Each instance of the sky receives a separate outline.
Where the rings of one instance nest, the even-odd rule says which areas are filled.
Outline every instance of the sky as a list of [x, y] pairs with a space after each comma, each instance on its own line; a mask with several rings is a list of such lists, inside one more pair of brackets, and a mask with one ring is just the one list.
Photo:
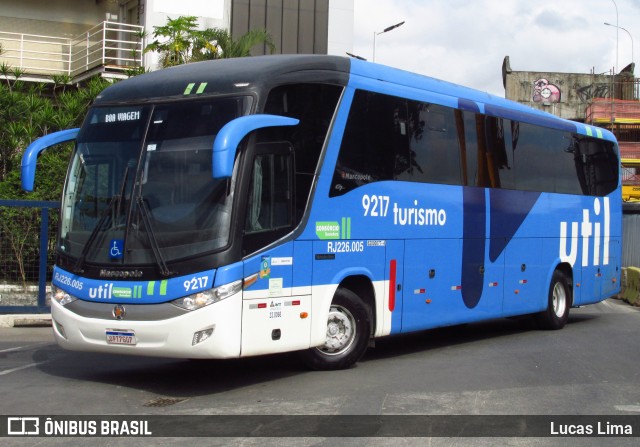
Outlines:
[[[636, 64], [640, 55], [640, 0], [354, 0], [354, 54], [372, 60], [375, 33], [404, 20], [404, 25], [375, 37], [375, 62], [460, 84], [503, 97], [502, 68], [504, 57], [509, 55], [512, 71], [525, 71], [587, 73], [608, 73], [615, 67], [622, 69], [632, 62], [632, 37]], [[605, 26], [604, 22], [624, 28], [631, 34], [611, 26]], [[640, 67], [635, 70], [636, 77], [640, 77]]]

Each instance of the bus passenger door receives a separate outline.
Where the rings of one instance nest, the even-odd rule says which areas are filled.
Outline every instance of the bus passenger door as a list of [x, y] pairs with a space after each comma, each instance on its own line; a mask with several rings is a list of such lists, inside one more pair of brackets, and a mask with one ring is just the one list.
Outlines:
[[257, 144], [248, 154], [250, 174], [247, 185], [248, 193], [243, 240], [243, 252], [257, 254], [248, 256], [244, 261], [244, 280], [241, 355], [245, 356], [290, 351], [309, 347], [310, 331], [310, 319], [302, 316], [310, 313], [311, 296], [293, 296], [294, 241], [290, 241], [277, 245], [273, 244], [292, 231], [294, 224], [293, 150], [289, 142]]
[[[311, 312], [311, 299], [309, 295], [295, 295], [294, 288], [293, 270], [296, 263], [294, 242], [290, 241], [254, 256], [247, 258], [244, 262], [244, 281], [242, 321], [241, 355], [246, 356], [291, 351], [309, 347], [310, 331], [310, 319], [302, 316]], [[304, 259], [297, 259], [304, 265]]]

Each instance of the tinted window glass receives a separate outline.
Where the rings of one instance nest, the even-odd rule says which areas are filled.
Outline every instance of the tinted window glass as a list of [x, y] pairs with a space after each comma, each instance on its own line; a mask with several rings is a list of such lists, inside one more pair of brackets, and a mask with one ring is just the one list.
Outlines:
[[330, 196], [341, 195], [361, 185], [373, 182], [393, 179], [397, 155], [402, 170], [408, 163], [408, 132], [404, 99], [357, 90], [349, 115], [334, 175]]
[[613, 144], [604, 140], [581, 136], [565, 131], [476, 113], [369, 92], [356, 91], [348, 118], [329, 196], [335, 196], [343, 194], [359, 186], [376, 181], [397, 180], [572, 194], [607, 195], [616, 189], [618, 181], [618, 161]]
[[505, 119], [464, 112], [463, 118], [458, 124], [463, 126], [464, 144], [463, 158], [466, 162], [465, 185], [570, 194], [598, 195], [602, 196], [610, 193], [617, 187], [618, 175], [618, 163], [613, 144], [604, 140], [580, 136], [568, 132]]
[[616, 189], [618, 183], [619, 171], [619, 163], [612, 143], [606, 141], [593, 138], [583, 137], [576, 137], [574, 143], [574, 157], [577, 174], [582, 186], [583, 194], [602, 196], [609, 194]]
[[386, 95], [362, 91], [357, 91], [354, 97], [344, 134], [329, 196], [341, 195], [359, 186], [373, 182], [388, 180], [397, 180], [451, 184], [461, 184], [460, 154], [454, 110], [437, 105], [413, 101]]
[[[60, 248], [66, 255], [85, 258], [89, 262], [126, 262], [132, 264], [149, 264], [157, 260], [151, 239], [155, 239], [165, 259], [171, 261], [224, 248], [229, 242], [231, 207], [233, 196], [233, 182], [212, 179], [212, 146], [217, 133], [224, 124], [248, 112], [251, 105], [250, 97], [238, 96], [179, 101], [157, 105], [105, 107], [91, 109], [79, 134], [65, 190]], [[125, 257], [111, 257], [110, 247], [114, 239], [122, 242]]]
[[301, 120], [298, 125], [290, 127], [286, 126], [262, 129], [260, 133], [259, 141], [287, 141], [292, 144], [295, 152], [295, 172], [294, 176], [295, 190], [295, 212], [296, 222], [301, 219], [308, 201], [321, 152], [326, 139], [328, 130], [342, 91], [342, 87], [333, 85], [319, 84], [291, 84], [277, 87], [270, 92], [264, 108], [264, 113], [291, 117]]
[[439, 105], [408, 101], [410, 138], [408, 169], [398, 173], [395, 179], [402, 180], [457, 185], [461, 184], [460, 157], [460, 149], [454, 110]]
[[245, 229], [246, 233], [274, 230], [291, 225], [291, 201], [290, 160], [289, 156], [273, 154], [259, 155], [254, 159]]
[[513, 140], [514, 156], [517, 178], [516, 182], [518, 190], [541, 191], [575, 194], [582, 194], [582, 187], [576, 173], [576, 166], [574, 161], [573, 138], [571, 133], [545, 128], [525, 123], [514, 122], [515, 131]]

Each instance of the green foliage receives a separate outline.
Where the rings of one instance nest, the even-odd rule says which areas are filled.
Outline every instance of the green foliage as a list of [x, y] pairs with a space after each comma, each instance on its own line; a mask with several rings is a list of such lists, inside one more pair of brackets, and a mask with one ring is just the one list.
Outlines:
[[[43, 84], [28, 84], [16, 79], [12, 80], [6, 79], [4, 84], [0, 83], [0, 182], [4, 183], [11, 180], [7, 175], [13, 170], [19, 168], [22, 152], [30, 142], [41, 136], [57, 131], [80, 125], [89, 105], [100, 92], [111, 83], [101, 78], [94, 78], [81, 87], [69, 85], [68, 77], [63, 76], [54, 78], [53, 89]], [[4, 199], [12, 199], [24, 197], [24, 193], [16, 192], [16, 196], [0, 195]], [[15, 73], [10, 67], [0, 67], [0, 72]], [[59, 194], [62, 186], [53, 187], [53, 191]]]
[[142, 67], [135, 67], [129, 68], [124, 70], [124, 74], [129, 78], [135, 76], [146, 73], [150, 72], [150, 70], [146, 68], [141, 66]]
[[58, 75], [54, 75], [52, 76], [52, 80], [54, 84], [54, 90], [61, 90], [63, 93], [69, 85], [70, 85], [72, 81], [72, 77], [68, 74], [60, 74]]
[[[42, 153], [38, 160], [34, 191], [29, 193], [21, 190], [20, 168], [23, 151], [34, 140], [49, 133], [80, 126], [88, 107], [95, 98], [110, 82], [100, 78], [93, 78], [81, 87], [71, 85], [68, 76], [55, 77], [52, 85], [26, 83], [20, 80], [22, 73], [5, 64], [0, 64], [0, 73], [5, 79], [0, 79], [0, 200], [28, 200], [59, 201], [72, 145], [66, 144]], [[31, 272], [25, 266], [36, 263], [39, 255], [36, 241], [40, 226], [40, 209], [0, 207], [0, 233], [4, 241], [2, 245], [8, 252], [0, 250], [0, 262], [5, 280], [12, 273], [25, 282], [33, 279], [35, 272]], [[51, 226], [57, 226], [58, 215], [54, 211], [50, 215]]]
[[153, 35], [155, 40], [144, 49], [144, 52], [154, 51], [160, 53], [161, 57], [161, 64], [163, 68], [190, 62], [194, 47], [199, 45], [198, 41], [201, 40], [201, 34], [197, 29], [197, 17], [193, 16], [181, 16], [176, 19], [168, 18], [165, 26], [154, 27], [154, 31]]
[[226, 58], [250, 56], [251, 49], [258, 45], [266, 45], [272, 54], [275, 50], [275, 46], [269, 34], [263, 29], [254, 29], [234, 40], [227, 30], [216, 28], [209, 28], [205, 30], [198, 30], [197, 18], [193, 16], [181, 16], [176, 19], [168, 18], [166, 26], [155, 27], [153, 35], [155, 40], [144, 48], [144, 52], [154, 51], [160, 53], [160, 61], [163, 68], [198, 61]]

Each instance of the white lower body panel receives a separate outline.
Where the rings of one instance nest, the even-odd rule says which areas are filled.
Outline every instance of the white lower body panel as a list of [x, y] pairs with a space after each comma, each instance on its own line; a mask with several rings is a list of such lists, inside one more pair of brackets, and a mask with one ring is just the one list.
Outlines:
[[[52, 316], [56, 341], [63, 348], [73, 350], [177, 358], [231, 358], [240, 356], [241, 334], [242, 293], [239, 293], [224, 300], [200, 309], [170, 319], [155, 321], [136, 321], [88, 318], [75, 314], [52, 300]], [[110, 330], [134, 334], [136, 345], [107, 344], [107, 334]], [[214, 329], [208, 339], [194, 345], [194, 333], [211, 328]]]

